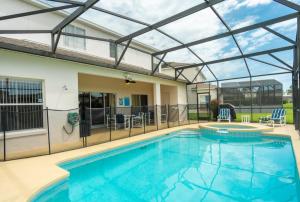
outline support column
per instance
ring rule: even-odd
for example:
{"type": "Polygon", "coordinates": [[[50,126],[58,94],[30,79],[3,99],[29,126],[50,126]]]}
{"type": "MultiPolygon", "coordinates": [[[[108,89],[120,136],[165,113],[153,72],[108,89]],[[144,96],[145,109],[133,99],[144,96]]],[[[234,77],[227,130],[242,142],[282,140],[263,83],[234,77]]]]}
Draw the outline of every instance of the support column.
{"type": "Polygon", "coordinates": [[[253,122],[253,93],[252,82],[252,78],[250,75],[250,98],[251,96],[250,107],[251,107],[250,110],[250,122],[253,122]]]}
{"type": "Polygon", "coordinates": [[[156,109],[156,114],[154,119],[158,126],[161,125],[161,87],[160,83],[154,83],[153,86],[153,91],[154,109],[155,107],[154,111],[154,113],[156,109]]]}
{"type": "Polygon", "coordinates": [[[218,106],[220,104],[220,100],[219,87],[219,82],[217,79],[217,100],[218,106]]]}
{"type": "Polygon", "coordinates": [[[299,130],[300,126],[299,127],[300,121],[299,113],[298,111],[300,108],[300,100],[299,95],[300,97],[299,88],[299,76],[300,58],[300,17],[298,17],[297,20],[297,29],[296,42],[296,46],[294,50],[294,56],[293,69],[292,80],[293,98],[293,116],[294,120],[295,128],[299,130]]]}

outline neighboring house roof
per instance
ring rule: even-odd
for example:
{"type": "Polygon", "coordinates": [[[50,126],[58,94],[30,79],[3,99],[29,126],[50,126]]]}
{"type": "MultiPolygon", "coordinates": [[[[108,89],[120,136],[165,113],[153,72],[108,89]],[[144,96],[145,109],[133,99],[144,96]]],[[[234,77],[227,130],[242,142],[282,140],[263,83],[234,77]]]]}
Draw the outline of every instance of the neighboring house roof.
{"type": "MultiPolygon", "coordinates": [[[[250,86],[250,81],[243,81],[241,82],[230,82],[222,83],[221,86],[223,88],[238,88],[243,87],[241,88],[246,88],[250,86]]],[[[267,79],[265,80],[258,80],[252,81],[252,86],[263,86],[278,85],[282,85],[282,83],[274,79],[267,79]]]]}
{"type": "Polygon", "coordinates": [[[197,88],[202,90],[203,89],[211,89],[212,90],[217,89],[217,85],[214,85],[206,83],[199,83],[201,84],[197,84],[197,88]]]}
{"type": "MultiPolygon", "coordinates": [[[[50,46],[32,42],[25,40],[15,39],[3,37],[0,37],[0,42],[6,49],[11,50],[28,53],[59,59],[70,61],[87,64],[92,65],[100,66],[101,67],[114,69],[123,71],[135,73],[152,76],[152,71],[145,69],[141,67],[125,63],[122,61],[119,66],[115,68],[113,60],[109,60],[104,58],[94,56],[87,54],[81,53],[74,51],[58,48],[55,54],[51,54],[50,50],[50,46]]],[[[156,72],[154,76],[165,79],[174,80],[173,76],[169,76],[156,72]]],[[[185,82],[187,81],[179,79],[176,81],[185,82]]]]}
{"type": "MultiPolygon", "coordinates": [[[[95,23],[92,22],[84,18],[80,17],[79,17],[73,22],[78,22],[86,25],[92,28],[105,33],[112,35],[113,37],[120,38],[124,36],[124,35],[95,23]]],[[[40,8],[46,8],[53,7],[48,3],[42,2],[39,0],[22,0],[22,1],[37,7],[40,8]]],[[[132,42],[132,44],[146,49],[150,51],[151,52],[156,52],[160,50],[149,45],[145,44],[133,39],[132,42]]],[[[59,15],[63,15],[64,17],[71,14],[61,10],[59,11],[52,12],[59,15]]]]}

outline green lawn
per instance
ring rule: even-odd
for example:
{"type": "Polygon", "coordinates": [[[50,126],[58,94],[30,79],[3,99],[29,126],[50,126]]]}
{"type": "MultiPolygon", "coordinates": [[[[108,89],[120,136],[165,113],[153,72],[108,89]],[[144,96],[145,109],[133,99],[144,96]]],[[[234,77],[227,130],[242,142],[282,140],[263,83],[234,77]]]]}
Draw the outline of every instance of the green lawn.
{"type": "MultiPolygon", "coordinates": [[[[287,119],[287,123],[293,123],[293,104],[291,103],[288,103],[283,105],[283,106],[286,110],[287,114],[286,117],[287,119]]],[[[253,113],[252,116],[252,122],[258,122],[260,117],[265,117],[263,116],[271,115],[271,113],[253,113]]],[[[237,113],[237,117],[236,121],[239,122],[241,121],[241,116],[244,115],[250,115],[250,113],[237,113]]],[[[197,113],[190,113],[189,115],[189,119],[192,120],[197,120],[197,113]]],[[[204,117],[207,117],[207,114],[199,114],[200,119],[204,117]]]]}
{"type": "MultiPolygon", "coordinates": [[[[293,107],[292,103],[286,103],[288,104],[284,104],[283,106],[286,110],[287,114],[286,116],[287,120],[287,123],[293,123],[293,107]]],[[[265,117],[263,116],[271,115],[271,113],[253,113],[252,122],[258,122],[260,117],[265,117]]],[[[237,113],[237,117],[236,121],[240,122],[241,120],[241,116],[244,115],[249,114],[250,116],[250,113],[237,113]]]]}

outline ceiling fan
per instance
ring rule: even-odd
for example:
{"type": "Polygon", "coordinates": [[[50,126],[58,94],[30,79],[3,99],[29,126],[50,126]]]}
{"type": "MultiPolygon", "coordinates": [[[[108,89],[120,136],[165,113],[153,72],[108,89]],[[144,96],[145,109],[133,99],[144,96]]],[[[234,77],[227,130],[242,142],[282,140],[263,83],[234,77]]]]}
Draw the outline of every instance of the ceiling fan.
{"type": "Polygon", "coordinates": [[[125,82],[127,85],[136,83],[136,81],[134,81],[130,75],[126,73],[125,75],[124,73],[125,81],[125,82]]]}

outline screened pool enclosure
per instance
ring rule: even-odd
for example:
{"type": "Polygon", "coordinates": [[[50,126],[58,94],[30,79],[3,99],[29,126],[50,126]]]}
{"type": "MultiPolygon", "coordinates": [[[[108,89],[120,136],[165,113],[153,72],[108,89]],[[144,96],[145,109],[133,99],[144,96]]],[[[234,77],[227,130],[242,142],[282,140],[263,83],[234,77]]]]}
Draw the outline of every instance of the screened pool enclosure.
{"type": "Polygon", "coordinates": [[[280,94],[280,89],[286,90],[287,86],[292,85],[293,91],[293,105],[291,109],[296,128],[299,129],[299,111],[300,105],[299,92],[300,36],[299,37],[300,10],[299,1],[295,0],[252,1],[202,0],[195,1],[162,0],[158,1],[104,0],[82,0],[78,1],[66,0],[39,0],[43,5],[41,9],[16,13],[0,17],[0,48],[5,49],[99,66],[155,76],[164,77],[160,70],[161,65],[166,65],[174,70],[174,77],[170,79],[186,82],[187,87],[188,101],[190,108],[198,113],[196,119],[199,119],[199,106],[204,104],[209,115],[212,100],[219,103],[225,98],[241,111],[246,107],[251,116],[258,110],[263,110],[262,106],[271,108],[275,106],[281,105],[280,94]],[[58,52],[59,42],[65,36],[78,37],[78,43],[84,46],[80,39],[90,40],[101,45],[110,45],[121,51],[116,51],[114,64],[103,61],[97,61],[86,58],[71,56],[58,52]],[[87,20],[97,25],[116,32],[120,37],[116,40],[87,35],[80,30],[75,33],[65,28],[78,18],[87,20]],[[122,63],[122,59],[130,48],[151,56],[152,70],[148,71],[129,68],[122,63]],[[44,27],[27,28],[25,23],[12,25],[15,19],[22,18],[29,20],[35,18],[43,19],[45,13],[61,11],[65,16],[64,20],[50,23],[45,23],[44,27]],[[14,43],[13,38],[20,37],[33,39],[32,35],[41,35],[49,37],[48,46],[31,46],[25,43],[21,44],[14,43]],[[268,81],[270,79],[274,79],[283,84],[260,88],[256,83],[268,81]],[[229,81],[238,82],[240,86],[234,89],[225,87],[229,81]],[[148,51],[135,46],[132,42],[145,44],[150,47],[148,51]],[[200,74],[206,78],[200,83],[197,78],[200,74]],[[189,69],[196,70],[197,74],[188,74],[189,69]],[[184,65],[171,66],[173,62],[184,65]],[[266,99],[266,93],[273,93],[273,99],[269,94],[266,99]],[[201,85],[205,86],[206,91],[201,90],[201,85]]]}
{"type": "Polygon", "coordinates": [[[282,83],[278,82],[279,81],[272,79],[267,80],[261,80],[252,82],[252,96],[251,98],[250,82],[227,82],[222,84],[221,89],[221,95],[223,99],[223,103],[230,103],[236,106],[251,106],[251,105],[264,107],[269,106],[278,107],[282,107],[283,103],[283,87],[282,83]]]}

